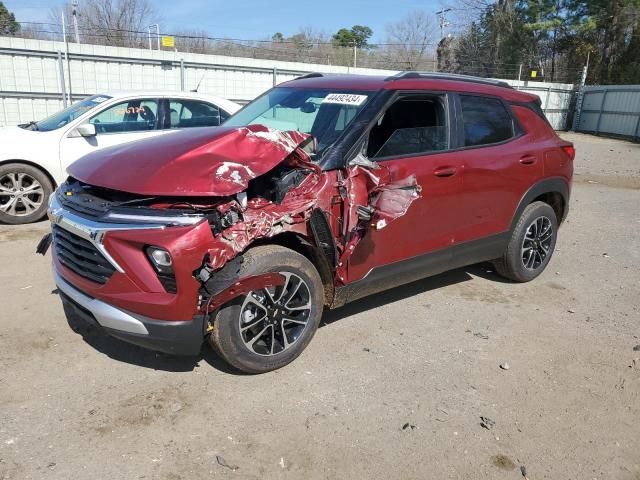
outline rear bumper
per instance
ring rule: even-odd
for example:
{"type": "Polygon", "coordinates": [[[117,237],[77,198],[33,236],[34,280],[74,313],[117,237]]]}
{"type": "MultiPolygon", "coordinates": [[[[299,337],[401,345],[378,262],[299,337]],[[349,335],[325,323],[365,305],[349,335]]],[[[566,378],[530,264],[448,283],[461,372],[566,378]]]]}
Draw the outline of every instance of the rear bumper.
{"type": "Polygon", "coordinates": [[[102,329],[110,335],[121,340],[150,349],[176,355],[196,355],[200,352],[204,337],[204,316],[194,316],[191,321],[175,321],[157,320],[129,312],[87,295],[70,284],[54,269],[53,273],[56,284],[60,292],[65,312],[68,317],[72,316],[74,321],[102,329]]]}

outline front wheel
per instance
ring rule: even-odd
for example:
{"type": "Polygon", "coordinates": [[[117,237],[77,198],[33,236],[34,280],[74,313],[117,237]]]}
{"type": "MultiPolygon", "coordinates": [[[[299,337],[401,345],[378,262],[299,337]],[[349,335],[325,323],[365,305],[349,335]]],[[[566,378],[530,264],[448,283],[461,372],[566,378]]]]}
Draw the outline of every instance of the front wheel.
{"type": "Polygon", "coordinates": [[[277,271],[284,276],[286,282],[281,286],[256,290],[236,299],[218,310],[209,340],[215,351],[232,366],[246,373],[261,373],[281,368],[298,357],[310,342],[318,327],[322,315],[324,299],[323,285],[315,267],[307,258],[296,252],[280,246],[270,245],[253,248],[244,255],[239,278],[277,271]]]}
{"type": "Polygon", "coordinates": [[[501,258],[494,261],[497,272],[507,278],[519,282],[527,282],[532,280],[542,273],[548,264],[554,251],[557,237],[557,218],[553,209],[546,203],[538,201],[527,206],[523,212],[514,229],[508,246],[504,254],[501,258]]]}
{"type": "Polygon", "coordinates": [[[47,207],[47,199],[54,189],[50,180],[40,169],[30,165],[19,163],[0,164],[0,222],[10,224],[24,224],[34,222],[44,217],[47,207]]]}

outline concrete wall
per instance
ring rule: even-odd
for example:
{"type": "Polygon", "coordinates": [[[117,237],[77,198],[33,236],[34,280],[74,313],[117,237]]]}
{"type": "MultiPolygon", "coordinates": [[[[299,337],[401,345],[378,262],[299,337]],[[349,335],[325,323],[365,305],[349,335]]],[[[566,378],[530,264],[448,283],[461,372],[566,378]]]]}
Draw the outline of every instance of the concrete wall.
{"type": "MultiPolygon", "coordinates": [[[[192,90],[200,83],[199,92],[215,94],[241,103],[248,102],[274,85],[313,71],[328,73],[353,73],[391,76],[395,71],[269,60],[102,46],[69,43],[69,63],[64,59],[65,43],[59,42],[0,37],[0,125],[10,125],[41,119],[54,113],[63,107],[62,97],[63,83],[68,94],[70,86],[73,101],[97,93],[122,90],[161,90],[165,91],[192,90]]],[[[569,84],[553,84],[505,80],[516,88],[539,95],[548,118],[556,129],[564,129],[573,87],[569,84]]]]}

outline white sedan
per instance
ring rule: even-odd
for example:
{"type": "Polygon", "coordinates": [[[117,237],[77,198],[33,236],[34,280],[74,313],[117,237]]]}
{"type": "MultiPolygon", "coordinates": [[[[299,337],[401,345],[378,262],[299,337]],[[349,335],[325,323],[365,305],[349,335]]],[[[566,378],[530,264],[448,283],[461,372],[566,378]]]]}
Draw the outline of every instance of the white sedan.
{"type": "Polygon", "coordinates": [[[41,219],[47,210],[46,200],[55,187],[66,179],[66,168],[74,161],[86,154],[98,149],[167,133],[175,129],[219,125],[240,108],[239,104],[214,96],[196,93],[176,92],[128,92],[124,93],[108,93],[90,96],[43,120],[17,126],[0,128],[0,222],[12,224],[25,224],[41,219]]]}

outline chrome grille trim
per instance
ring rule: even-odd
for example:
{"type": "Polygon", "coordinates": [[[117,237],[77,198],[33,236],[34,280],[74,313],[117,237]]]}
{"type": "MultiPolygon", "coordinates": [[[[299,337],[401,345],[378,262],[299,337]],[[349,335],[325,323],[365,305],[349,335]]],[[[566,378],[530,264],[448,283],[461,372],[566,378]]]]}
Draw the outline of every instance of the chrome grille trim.
{"type": "Polygon", "coordinates": [[[61,206],[54,191],[49,200],[48,216],[51,223],[81,238],[90,242],[118,272],[125,273],[124,270],[108,252],[103,244],[103,240],[106,233],[110,231],[143,230],[160,229],[164,229],[167,225],[151,223],[147,224],[123,223],[122,224],[97,222],[77,215],[61,206]]]}

